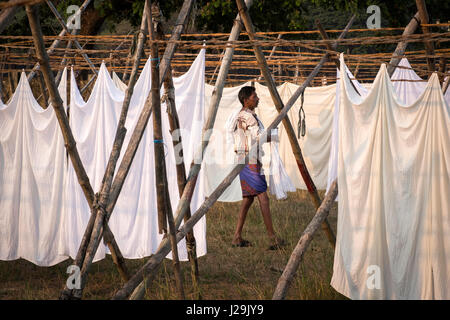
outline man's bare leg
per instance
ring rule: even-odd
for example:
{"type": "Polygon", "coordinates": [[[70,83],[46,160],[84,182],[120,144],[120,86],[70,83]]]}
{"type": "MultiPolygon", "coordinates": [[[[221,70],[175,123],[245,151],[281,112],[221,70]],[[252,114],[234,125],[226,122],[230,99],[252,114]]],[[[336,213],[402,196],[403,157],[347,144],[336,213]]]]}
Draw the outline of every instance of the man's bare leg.
{"type": "Polygon", "coordinates": [[[242,240],[242,231],[246,218],[249,209],[254,200],[254,196],[249,196],[251,197],[243,197],[242,203],[240,208],[238,220],[235,233],[233,239],[232,244],[239,244],[242,240]]]}
{"type": "Polygon", "coordinates": [[[276,250],[280,248],[280,247],[284,245],[284,240],[281,239],[276,236],[273,227],[270,209],[269,199],[266,191],[265,193],[262,193],[257,196],[260,204],[261,211],[270,241],[271,245],[269,246],[269,250],[276,250]]]}
{"type": "Polygon", "coordinates": [[[270,206],[269,199],[266,191],[257,195],[260,206],[261,211],[268,235],[271,241],[275,241],[276,240],[275,233],[273,227],[271,215],[270,210],[270,206]]]}

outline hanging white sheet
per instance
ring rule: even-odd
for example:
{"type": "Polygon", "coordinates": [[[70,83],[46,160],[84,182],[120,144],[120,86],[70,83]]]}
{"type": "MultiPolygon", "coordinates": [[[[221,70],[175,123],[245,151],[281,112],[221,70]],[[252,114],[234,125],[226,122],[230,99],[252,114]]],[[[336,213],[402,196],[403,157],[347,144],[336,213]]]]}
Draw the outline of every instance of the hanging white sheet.
{"type": "MultiPolygon", "coordinates": [[[[327,181],[326,190],[326,194],[328,191],[332,184],[337,177],[338,159],[338,135],[339,125],[338,127],[340,96],[341,89],[340,76],[340,72],[337,68],[337,78],[335,94],[333,115],[331,143],[330,148],[330,155],[328,163],[327,181]]],[[[358,92],[357,94],[361,95],[361,97],[366,97],[372,84],[368,85],[364,85],[359,83],[355,78],[346,65],[346,72],[358,92]]],[[[338,196],[336,200],[337,202],[338,196]]]]}
{"type": "MultiPolygon", "coordinates": [[[[64,141],[53,107],[42,109],[33,96],[26,74],[22,72],[18,86],[8,105],[0,104],[0,260],[13,260],[21,258],[28,260],[40,266],[51,266],[64,260],[68,257],[58,255],[58,242],[62,203],[62,191],[64,180],[64,172],[66,167],[64,141]]],[[[64,69],[59,89],[65,107],[66,105],[66,95],[67,75],[64,69]]]]}
{"type": "MultiPolygon", "coordinates": [[[[306,136],[298,139],[304,158],[312,177],[319,189],[325,188],[327,180],[327,173],[331,140],[331,123],[333,116],[335,85],[321,87],[307,88],[305,92],[304,107],[306,118],[306,136]]],[[[234,158],[234,148],[232,142],[226,140],[225,123],[229,116],[237,110],[241,109],[241,105],[238,99],[238,92],[244,86],[250,86],[249,82],[237,87],[224,88],[217,115],[212,136],[206,152],[206,176],[207,184],[206,189],[208,195],[212,192],[232,169],[234,158]]],[[[279,124],[279,152],[288,176],[296,188],[302,189],[306,188],[293,155],[291,146],[283,125],[279,124]]],[[[278,114],[271,98],[269,90],[266,86],[255,83],[256,91],[260,99],[259,105],[255,110],[263,125],[267,128],[278,114]]],[[[239,201],[243,198],[238,176],[217,201],[239,201]]],[[[284,103],[286,103],[299,85],[285,83],[277,88],[284,103]]],[[[295,131],[297,127],[300,98],[290,110],[288,114],[295,131]]],[[[265,155],[263,165],[265,172],[270,172],[270,144],[264,144],[265,155]]],[[[206,104],[208,107],[214,87],[206,85],[206,104]]]]}
{"type": "MultiPolygon", "coordinates": [[[[154,169],[153,134],[152,116],[149,121],[112,215],[109,224],[122,253],[125,258],[140,258],[154,254],[162,238],[158,231],[154,169]]],[[[71,122],[81,157],[94,190],[99,190],[112,145],[120,112],[125,94],[115,86],[103,63],[94,89],[87,103],[83,102],[74,81],[71,85],[74,99],[71,105],[71,122]]],[[[203,122],[204,84],[204,50],[202,50],[187,73],[174,81],[177,108],[182,128],[186,131],[183,140],[185,161],[192,161],[192,145],[201,133],[201,128],[198,124],[203,122]]],[[[88,206],[72,168],[70,168],[66,186],[65,229],[62,252],[73,257],[75,256],[90,214],[88,206]]],[[[151,87],[150,58],[137,81],[130,104],[126,123],[127,133],[119,161],[120,162],[151,87]]],[[[176,177],[175,158],[165,105],[162,104],[162,124],[164,145],[167,152],[166,165],[172,209],[176,210],[179,197],[176,177]]],[[[194,228],[197,244],[197,256],[206,255],[206,222],[203,218],[194,228]]],[[[195,212],[204,199],[202,186],[203,178],[201,173],[191,205],[191,211],[195,212]]],[[[184,240],[179,243],[179,255],[181,260],[187,260],[186,248],[184,240]]],[[[94,260],[102,259],[105,254],[105,247],[101,245],[94,260]]]]}
{"type": "Polygon", "coordinates": [[[416,101],[426,88],[427,82],[418,76],[414,71],[406,58],[402,58],[398,65],[400,68],[397,67],[391,77],[392,83],[400,103],[410,105],[416,101]]]}
{"type": "Polygon", "coordinates": [[[126,84],[120,79],[116,73],[116,72],[113,71],[112,74],[112,79],[117,88],[124,92],[125,92],[127,88],[127,84],[126,84]]]}
{"type": "MultiPolygon", "coordinates": [[[[156,192],[154,176],[153,121],[151,116],[132,165],[129,172],[110,221],[110,226],[121,249],[128,258],[138,258],[150,255],[155,252],[162,238],[158,231],[158,221],[156,203],[156,192]]],[[[186,176],[193,158],[195,148],[200,140],[204,114],[204,74],[205,50],[201,50],[188,72],[181,76],[173,79],[175,90],[175,101],[180,122],[184,159],[186,166],[186,176]]],[[[174,215],[179,201],[179,194],[177,181],[175,152],[169,130],[169,125],[165,102],[162,106],[162,127],[164,146],[166,153],[166,164],[168,184],[172,210],[174,215]]],[[[129,133],[123,145],[127,145],[151,87],[151,64],[149,58],[134,89],[139,95],[133,94],[130,105],[130,110],[126,125],[129,133]]],[[[204,216],[194,227],[194,234],[196,238],[197,256],[205,255],[207,251],[206,242],[206,221],[204,216]]],[[[191,203],[191,210],[192,214],[198,209],[204,200],[203,182],[205,178],[201,169],[191,203]]],[[[178,243],[178,251],[180,260],[187,260],[185,239],[178,243]]],[[[171,258],[171,253],[166,257],[171,258]]]]}
{"type": "MultiPolygon", "coordinates": [[[[450,207],[449,203],[450,185],[450,109],[444,100],[437,76],[433,74],[419,100],[408,106],[400,104],[387,73],[386,65],[383,64],[367,97],[362,98],[355,94],[347,79],[341,77],[341,99],[339,119],[339,148],[338,177],[339,201],[337,239],[331,284],[337,291],[353,299],[450,299],[450,207]]],[[[345,65],[341,54],[341,66],[345,65]]]]}
{"type": "MultiPolygon", "coordinates": [[[[297,100],[288,112],[288,116],[293,127],[306,165],[311,176],[315,184],[318,189],[324,189],[326,185],[328,168],[329,153],[331,142],[331,125],[333,117],[333,108],[335,85],[330,85],[321,87],[308,87],[304,92],[304,96],[303,109],[305,113],[305,119],[306,129],[304,137],[298,135],[298,128],[299,112],[301,104],[301,97],[297,100]]],[[[280,154],[288,174],[297,189],[307,190],[306,186],[300,173],[294,156],[290,142],[283,124],[279,125],[280,147],[280,154]]],[[[261,118],[265,126],[269,125],[275,118],[279,114],[274,106],[267,87],[257,84],[257,90],[259,95],[264,97],[264,103],[259,110],[261,114],[261,118]]],[[[285,83],[279,87],[279,92],[282,99],[283,103],[287,103],[299,86],[291,83],[285,83]]]]}
{"type": "MultiPolygon", "coordinates": [[[[240,86],[227,88],[223,88],[223,93],[219,105],[211,137],[208,146],[206,150],[202,167],[205,171],[205,192],[208,197],[230,172],[234,166],[234,161],[235,155],[233,142],[227,141],[226,136],[225,124],[230,115],[237,110],[241,110],[241,105],[238,99],[238,93],[241,88],[251,84],[248,82],[240,86]]],[[[236,177],[231,184],[218,199],[218,201],[227,202],[242,201],[242,194],[239,177],[236,177]]],[[[215,87],[207,84],[205,86],[205,98],[206,114],[209,114],[210,103],[214,88],[215,87]]]]}

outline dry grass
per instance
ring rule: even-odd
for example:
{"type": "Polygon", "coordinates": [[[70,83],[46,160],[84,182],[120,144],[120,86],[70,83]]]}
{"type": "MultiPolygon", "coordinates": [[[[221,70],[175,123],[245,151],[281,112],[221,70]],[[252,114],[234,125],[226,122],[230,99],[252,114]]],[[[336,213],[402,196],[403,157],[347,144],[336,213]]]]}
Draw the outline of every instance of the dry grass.
{"type": "MultiPolygon", "coordinates": [[[[271,208],[275,229],[288,244],[280,251],[268,251],[268,240],[257,202],[251,207],[246,223],[243,236],[254,244],[250,248],[231,248],[231,242],[240,203],[216,203],[207,214],[207,232],[208,254],[199,258],[200,282],[199,293],[192,289],[189,262],[182,262],[182,270],[185,282],[186,299],[197,299],[198,293],[202,299],[271,299],[276,284],[301,234],[313,216],[314,209],[306,192],[299,191],[291,194],[287,200],[277,201],[271,196],[271,208]]],[[[67,278],[66,269],[72,263],[70,259],[53,267],[38,267],[27,261],[22,260],[12,261],[0,261],[0,299],[56,299],[67,278]]],[[[331,277],[334,253],[324,234],[319,230],[307,251],[286,299],[342,299],[345,298],[329,286],[331,277]]],[[[115,291],[121,287],[122,282],[109,255],[107,258],[94,264],[90,272],[87,286],[84,293],[84,299],[109,299],[115,291]]],[[[151,288],[147,289],[147,299],[178,299],[170,260],[165,260],[151,288]]],[[[127,267],[133,271],[144,265],[146,259],[127,260],[127,267]]],[[[335,231],[337,209],[335,205],[328,218],[335,231]]]]}

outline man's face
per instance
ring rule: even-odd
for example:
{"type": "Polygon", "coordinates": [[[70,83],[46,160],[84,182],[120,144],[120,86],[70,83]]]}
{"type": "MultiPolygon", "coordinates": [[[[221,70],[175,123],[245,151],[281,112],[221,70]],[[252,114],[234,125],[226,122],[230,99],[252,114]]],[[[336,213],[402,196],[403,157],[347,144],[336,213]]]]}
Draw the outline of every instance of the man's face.
{"type": "Polygon", "coordinates": [[[255,109],[257,106],[259,102],[259,99],[255,91],[254,91],[248,99],[245,99],[245,107],[249,108],[251,110],[255,109]]]}

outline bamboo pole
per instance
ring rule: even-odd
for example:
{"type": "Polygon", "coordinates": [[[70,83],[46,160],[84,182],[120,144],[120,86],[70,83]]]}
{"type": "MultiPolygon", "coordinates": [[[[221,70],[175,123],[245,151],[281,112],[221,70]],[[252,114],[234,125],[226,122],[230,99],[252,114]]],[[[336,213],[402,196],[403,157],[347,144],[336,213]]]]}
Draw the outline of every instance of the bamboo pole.
{"type": "Polygon", "coordinates": [[[160,226],[159,232],[167,234],[166,219],[169,225],[169,235],[172,252],[172,259],[177,288],[179,293],[179,298],[183,300],[185,299],[183,284],[183,278],[181,272],[178,254],[178,250],[176,238],[176,230],[171,207],[166,171],[162,131],[161,116],[160,86],[159,71],[159,62],[158,49],[155,35],[151,10],[147,1],[145,7],[151,44],[151,60],[152,82],[151,87],[152,95],[153,123],[154,152],[155,164],[155,176],[157,196],[157,207],[160,226]]]}
{"type": "Polygon", "coordinates": [[[445,95],[447,90],[449,86],[450,78],[450,74],[448,74],[443,84],[442,91],[443,89],[443,95],[445,95]]]}
{"type": "MultiPolygon", "coordinates": [[[[66,67],[68,59],[67,56],[67,50],[69,50],[72,46],[72,40],[69,40],[66,47],[66,51],[65,51],[63,60],[61,61],[61,65],[66,67]]],[[[62,75],[63,71],[64,70],[59,70],[55,79],[56,85],[58,86],[61,80],[62,75]]],[[[76,34],[76,32],[73,33],[76,34]]]]}
{"type": "MultiPolygon", "coordinates": [[[[164,88],[167,95],[166,103],[168,111],[170,131],[172,136],[173,137],[176,132],[180,133],[180,124],[176,108],[173,80],[171,74],[171,68],[169,71],[164,82],[164,88]]],[[[196,249],[196,240],[193,232],[191,230],[186,237],[186,243],[187,253],[191,268],[191,277],[195,293],[199,296],[199,273],[196,249]]],[[[184,157],[182,146],[182,137],[179,133],[179,140],[174,139],[173,142],[174,149],[177,145],[179,149],[178,155],[179,159],[176,165],[178,190],[181,198],[187,182],[186,175],[184,157]]],[[[184,223],[191,217],[190,209],[188,209],[184,218],[184,223]]]]}
{"type": "MultiPolygon", "coordinates": [[[[166,97],[166,103],[170,130],[173,140],[172,140],[174,148],[178,147],[178,157],[176,165],[177,177],[177,181],[179,196],[181,197],[186,184],[187,183],[186,178],[184,155],[182,144],[182,138],[180,129],[180,123],[176,107],[175,96],[175,90],[173,82],[171,65],[168,66],[168,71],[163,83],[166,97]],[[178,133],[179,137],[178,139],[174,139],[174,135],[178,133]]],[[[199,287],[199,273],[196,249],[196,240],[193,232],[189,232],[186,237],[186,246],[188,258],[191,268],[191,276],[195,294],[200,298],[199,287]]],[[[158,40],[164,40],[164,34],[159,24],[158,23],[157,32],[158,40]]],[[[190,208],[186,213],[184,219],[185,223],[191,216],[190,208]]]]}
{"type": "Polygon", "coordinates": [[[12,76],[13,72],[9,72],[8,75],[8,80],[10,92],[10,100],[14,94],[16,86],[15,88],[14,83],[14,82],[12,78],[12,76]]]}
{"type": "Polygon", "coordinates": [[[44,107],[42,108],[46,109],[48,106],[48,97],[46,92],[46,88],[44,82],[42,74],[42,72],[38,72],[38,80],[39,86],[41,90],[42,94],[40,95],[43,96],[44,100],[44,107]]]}
{"type": "Polygon", "coordinates": [[[277,300],[285,299],[286,294],[305,252],[319,227],[329,214],[330,209],[334,202],[338,193],[338,187],[336,179],[332,184],[320,207],[318,208],[314,217],[308,225],[299,240],[279,280],[272,299],[277,300]]]}
{"type": "MultiPolygon", "coordinates": [[[[106,226],[126,177],[148,121],[151,111],[152,94],[150,92],[132,135],[124,156],[110,189],[108,194],[106,187],[108,183],[102,183],[103,195],[100,196],[100,208],[102,209],[97,212],[90,237],[88,247],[85,254],[81,271],[81,289],[73,291],[70,295],[76,298],[81,298],[82,293],[87,277],[87,273],[99,244],[102,236],[104,226],[106,226]]],[[[171,39],[178,40],[183,30],[193,4],[193,0],[185,0],[176,23],[171,39]]],[[[160,79],[166,75],[168,65],[177,46],[176,42],[172,42],[167,46],[163,57],[160,63],[160,79]]],[[[112,164],[112,156],[108,163],[107,172],[110,172],[109,168],[114,172],[112,164]]],[[[112,147],[118,157],[121,151],[112,147]]],[[[139,64],[138,58],[135,60],[136,69],[139,64]]],[[[124,129],[122,130],[116,132],[125,135],[124,129]]],[[[113,177],[108,174],[108,179],[113,177]]],[[[121,126],[119,121],[118,130],[121,126]]],[[[130,84],[127,90],[130,90],[130,84]]]]}
{"type": "MultiPolygon", "coordinates": [[[[65,143],[66,148],[68,152],[77,176],[78,181],[83,191],[91,210],[93,209],[94,194],[87,175],[76,148],[76,144],[66,116],[62,101],[56,86],[53,75],[49,66],[48,56],[45,50],[42,33],[37,13],[35,7],[26,6],[26,10],[33,36],[33,38],[39,63],[42,68],[41,70],[44,77],[45,83],[49,90],[50,100],[53,107],[61,129],[65,143]]],[[[108,227],[105,231],[115,244],[114,238],[108,227]]],[[[114,247],[118,248],[116,243],[114,247]]],[[[112,254],[116,254],[113,250],[112,254]]]]}
{"type": "MultiPolygon", "coordinates": [[[[290,143],[294,155],[301,175],[308,189],[308,190],[316,209],[320,206],[321,201],[316,187],[309,173],[303,157],[302,152],[292,125],[288,117],[283,118],[283,125],[286,130],[290,143]]],[[[269,70],[263,53],[259,45],[254,45],[255,55],[260,69],[264,77],[273,101],[278,112],[279,112],[285,107],[278,92],[275,83],[269,70]]],[[[254,28],[246,6],[242,0],[236,0],[237,5],[241,18],[244,23],[246,30],[250,40],[256,40],[254,33],[254,28]]],[[[333,232],[327,220],[324,220],[323,229],[332,247],[334,248],[336,240],[333,232]]]]}
{"type": "MultiPolygon", "coordinates": [[[[2,72],[0,75],[0,97],[3,103],[5,103],[7,102],[6,97],[6,89],[3,83],[3,78],[4,74],[2,72]]],[[[7,49],[5,49],[5,54],[2,56],[0,64],[0,70],[4,69],[5,66],[6,54],[9,50],[7,49]]]]}
{"type": "MultiPolygon", "coordinates": [[[[392,56],[388,66],[387,69],[389,76],[390,77],[391,77],[395,70],[395,69],[400,61],[406,50],[408,43],[407,41],[400,41],[397,45],[397,46],[392,56]]],[[[403,32],[402,36],[407,36],[413,34],[416,30],[420,23],[420,15],[418,11],[405,28],[403,32]]]]}
{"type": "Polygon", "coordinates": [[[439,61],[439,68],[438,72],[439,80],[441,84],[441,86],[443,86],[445,78],[446,62],[446,57],[442,56],[439,61]]]}
{"type": "MultiPolygon", "coordinates": [[[[139,68],[139,62],[144,50],[144,44],[147,31],[146,16],[144,11],[143,13],[137,49],[130,80],[126,91],[118,124],[116,131],[115,139],[102,182],[99,195],[96,200],[96,208],[95,213],[91,215],[76,257],[75,264],[81,268],[81,285],[80,289],[74,290],[69,290],[65,286],[60,299],[73,298],[80,299],[87,279],[87,273],[99,244],[102,238],[96,236],[100,227],[108,227],[104,222],[105,208],[108,202],[111,185],[113,178],[114,172],[126,134],[125,122],[129,106],[134,89],[134,86],[137,80],[137,75],[139,68]]],[[[128,278],[126,268],[123,262],[123,258],[119,257],[115,260],[121,268],[119,272],[128,278]]],[[[105,239],[109,247],[113,246],[111,239],[105,235],[105,239]]]]}
{"type": "Polygon", "coordinates": [[[2,33],[9,25],[17,12],[17,11],[19,8],[19,6],[14,6],[12,7],[6,8],[1,11],[0,14],[0,33],[2,33]]]}
{"type": "MultiPolygon", "coordinates": [[[[323,39],[325,40],[329,40],[328,36],[325,30],[321,24],[321,23],[317,18],[316,23],[316,24],[323,39]]],[[[352,80],[350,78],[347,72],[345,72],[346,77],[349,79],[352,86],[356,93],[358,93],[358,95],[360,95],[359,91],[356,87],[352,80]]],[[[339,68],[340,70],[340,62],[337,58],[336,56],[332,56],[331,60],[334,62],[338,70],[339,68]]],[[[334,51],[332,46],[330,43],[326,43],[326,46],[329,51],[334,51]]],[[[353,76],[356,78],[356,75],[353,76]]],[[[317,205],[316,210],[318,207],[317,205]]]]}
{"type": "MultiPolygon", "coordinates": [[[[66,29],[62,28],[64,29],[59,33],[58,38],[54,40],[50,47],[46,50],[47,55],[51,55],[54,51],[59,45],[61,41],[60,37],[62,37],[67,34],[66,33],[66,29]]],[[[37,70],[40,68],[39,63],[36,63],[31,72],[29,73],[27,78],[30,83],[31,79],[35,76],[37,70]]],[[[82,5],[81,5],[79,10],[81,14],[91,2],[93,0],[85,0],[82,5]]],[[[75,18],[75,16],[73,16],[71,20],[68,21],[68,23],[72,23],[75,18]]]]}
{"type": "Polygon", "coordinates": [[[220,58],[218,64],[217,64],[215,69],[209,82],[210,86],[211,85],[218,70],[221,64],[225,50],[221,53],[220,58]]]}
{"type": "MultiPolygon", "coordinates": [[[[274,46],[273,46],[268,58],[266,59],[269,60],[272,58],[272,57],[277,47],[275,44],[274,46]]],[[[263,74],[261,71],[259,78],[258,76],[258,81],[262,80],[263,74]]],[[[277,40],[280,40],[282,38],[282,34],[280,34],[277,36],[277,40]]],[[[253,35],[254,37],[254,32],[253,35]]]]}
{"type": "MultiPolygon", "coordinates": [[[[124,182],[141,139],[151,113],[151,92],[146,101],[126,150],[122,161],[115,177],[111,188],[110,199],[107,208],[107,219],[109,219],[115,205],[124,182]]],[[[185,0],[181,9],[171,37],[172,42],[170,42],[166,48],[163,56],[160,60],[160,79],[164,79],[168,71],[168,67],[175,51],[177,45],[176,41],[180,38],[181,33],[182,33],[193,4],[193,0],[185,0]]],[[[178,227],[177,223],[176,219],[176,226],[178,227]]]]}
{"type": "MultiPolygon", "coordinates": [[[[425,2],[424,0],[416,0],[416,4],[420,17],[422,31],[425,35],[429,33],[429,28],[425,25],[428,24],[429,18],[425,2]]],[[[435,71],[435,65],[434,58],[430,57],[434,55],[434,46],[432,42],[427,40],[424,40],[425,49],[428,57],[427,56],[427,61],[428,71],[431,73],[435,71]]]]}
{"type": "MultiPolygon", "coordinates": [[[[154,273],[157,271],[164,258],[170,250],[170,245],[166,238],[161,243],[157,251],[138,271],[113,297],[114,300],[126,299],[138,285],[148,284],[153,278],[154,273]],[[146,277],[145,282],[143,282],[144,275],[146,277]]],[[[177,241],[181,241],[185,236],[194,226],[207,212],[211,206],[215,203],[220,196],[231,184],[248,161],[248,154],[244,160],[239,162],[203,203],[200,207],[184,225],[179,230],[177,234],[177,241]]],[[[295,92],[288,101],[283,109],[259,138],[263,141],[267,140],[267,136],[272,129],[276,128],[299,97],[318,73],[320,69],[327,60],[329,55],[326,53],[310,74],[305,81],[295,92]]],[[[249,154],[255,151],[258,146],[258,142],[255,142],[250,149],[249,154]]]]}

